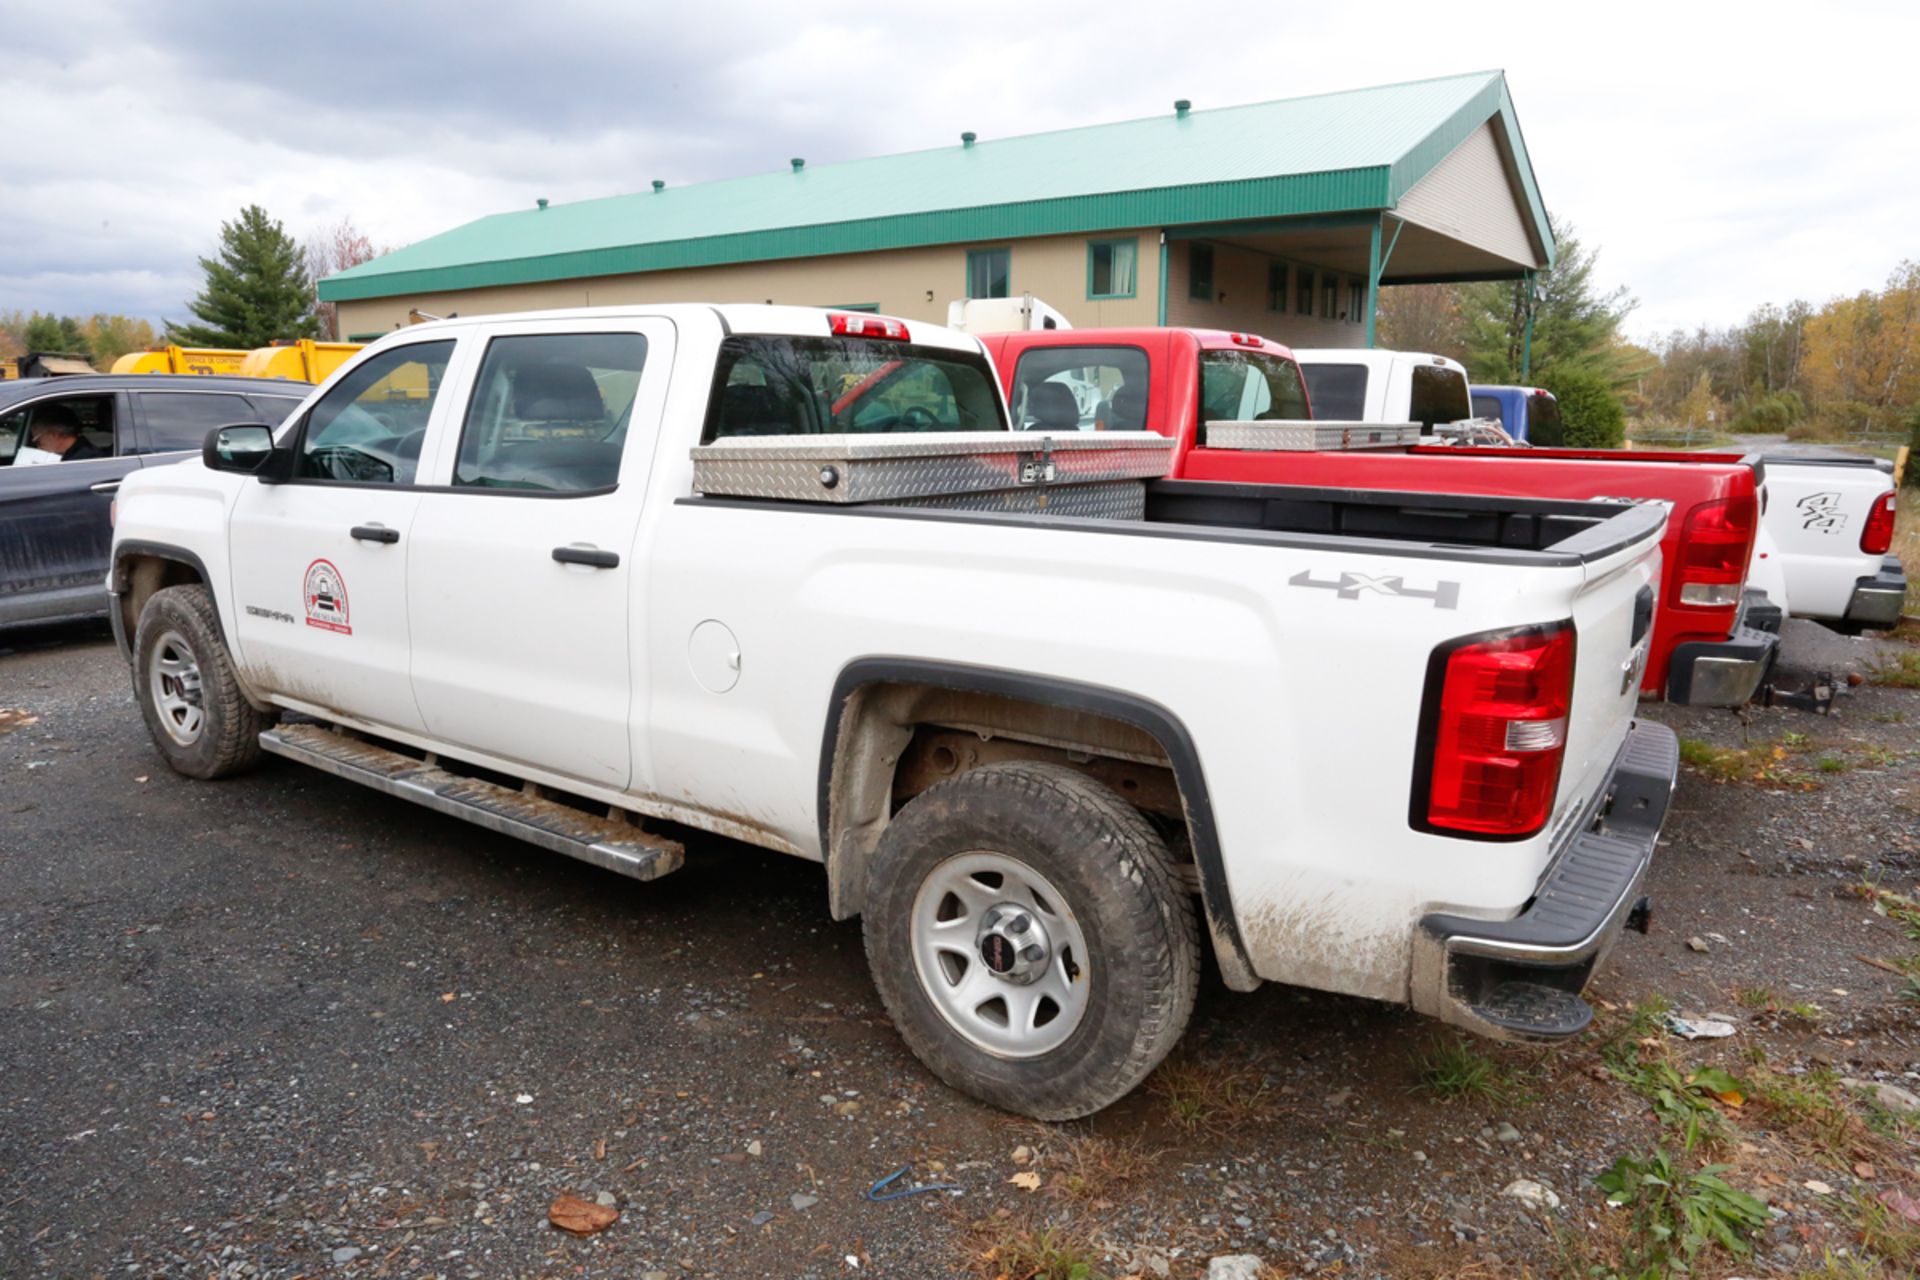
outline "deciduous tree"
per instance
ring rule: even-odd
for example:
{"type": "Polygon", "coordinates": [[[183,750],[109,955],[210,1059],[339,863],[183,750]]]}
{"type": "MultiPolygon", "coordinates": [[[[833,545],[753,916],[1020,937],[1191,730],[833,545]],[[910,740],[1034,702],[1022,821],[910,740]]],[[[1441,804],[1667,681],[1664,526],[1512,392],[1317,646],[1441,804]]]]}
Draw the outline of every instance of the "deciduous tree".
{"type": "Polygon", "coordinates": [[[361,264],[392,250],[376,248],[371,238],[354,225],[350,217],[343,216],[339,221],[321,228],[307,238],[304,247],[306,269],[316,288],[312,306],[321,336],[328,340],[339,340],[336,304],[319,300],[316,286],[325,277],[361,264]]]}

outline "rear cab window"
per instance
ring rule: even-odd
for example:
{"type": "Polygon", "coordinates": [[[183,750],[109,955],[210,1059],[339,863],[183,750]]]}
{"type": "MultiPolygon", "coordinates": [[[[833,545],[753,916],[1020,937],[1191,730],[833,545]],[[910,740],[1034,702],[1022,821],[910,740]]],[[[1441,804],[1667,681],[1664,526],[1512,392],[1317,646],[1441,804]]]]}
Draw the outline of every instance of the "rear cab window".
{"type": "Polygon", "coordinates": [[[1311,364],[1304,371],[1316,417],[1323,420],[1355,422],[1364,420],[1369,374],[1367,366],[1359,364],[1311,364]]]}
{"type": "Polygon", "coordinates": [[[1536,393],[1527,398],[1527,441],[1539,447],[1560,447],[1564,445],[1564,430],[1562,417],[1555,397],[1548,393],[1536,393]]]}
{"type": "Polygon", "coordinates": [[[1418,364],[1411,371],[1410,400],[1407,420],[1419,423],[1427,431],[1439,424],[1455,422],[1471,417],[1473,412],[1466,379],[1460,371],[1442,365],[1418,364]]]}
{"type": "Polygon", "coordinates": [[[701,443],[728,437],[851,433],[870,434],[946,431],[1005,431],[1007,426],[991,367],[983,353],[859,337],[824,337],[762,334],[728,336],[721,345],[701,443]]]}
{"type": "Polygon", "coordinates": [[[1150,364],[1146,352],[1136,347],[1041,346],[1027,350],[1017,360],[1009,409],[1016,429],[1058,431],[1083,430],[1146,430],[1150,364]]]}
{"type": "Polygon", "coordinates": [[[1201,419],[1206,421],[1303,420],[1309,417],[1307,390],[1296,362],[1273,354],[1226,349],[1207,349],[1200,351],[1201,419]]]}
{"type": "Polygon", "coordinates": [[[1503,413],[1500,399],[1494,395],[1476,394],[1471,399],[1473,416],[1496,423],[1503,423],[1503,413]]]}

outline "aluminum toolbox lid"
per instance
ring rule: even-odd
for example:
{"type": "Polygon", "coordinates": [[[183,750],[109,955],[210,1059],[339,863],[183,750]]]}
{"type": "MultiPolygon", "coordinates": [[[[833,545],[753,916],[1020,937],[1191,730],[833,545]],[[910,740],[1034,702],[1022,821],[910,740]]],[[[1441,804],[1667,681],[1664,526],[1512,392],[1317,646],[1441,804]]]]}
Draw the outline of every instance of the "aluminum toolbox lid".
{"type": "Polygon", "coordinates": [[[835,503],[882,501],[1060,485],[1162,478],[1171,470],[1173,440],[1151,432],[994,432],[835,434],[735,437],[692,448],[694,490],[705,495],[770,498],[835,503]]]}
{"type": "Polygon", "coordinates": [[[1320,420],[1209,420],[1204,423],[1205,441],[1208,448],[1250,451],[1327,451],[1401,448],[1419,443],[1422,428],[1416,423],[1379,423],[1320,420]]]}

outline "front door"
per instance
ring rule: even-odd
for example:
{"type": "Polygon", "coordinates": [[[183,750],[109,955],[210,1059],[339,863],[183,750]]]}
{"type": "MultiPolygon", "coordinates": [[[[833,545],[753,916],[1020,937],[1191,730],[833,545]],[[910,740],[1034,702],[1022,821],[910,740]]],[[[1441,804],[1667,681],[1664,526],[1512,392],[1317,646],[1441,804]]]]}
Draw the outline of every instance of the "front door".
{"type": "Polygon", "coordinates": [[[640,633],[630,631],[631,601],[641,596],[645,565],[636,563],[634,543],[673,356],[673,329],[666,321],[640,319],[609,323],[546,321],[489,327],[476,334],[478,371],[462,412],[457,445],[441,452],[437,484],[424,494],[412,530],[410,617],[414,693],[429,732],[438,741],[620,791],[634,776],[629,723],[640,633]]]}
{"type": "Polygon", "coordinates": [[[280,700],[315,712],[335,711],[377,725],[418,732],[424,727],[412,694],[409,673],[408,561],[423,456],[437,437],[439,393],[456,350],[455,339],[438,339],[390,348],[363,361],[311,407],[279,443],[295,451],[294,476],[284,484],[246,483],[229,523],[238,659],[250,682],[280,700]]]}
{"type": "Polygon", "coordinates": [[[122,479],[142,464],[127,446],[124,395],[77,393],[44,395],[0,413],[0,624],[105,612],[108,601],[105,585],[111,542],[110,505],[122,479]],[[66,448],[64,454],[33,447],[34,439],[66,448]]]}

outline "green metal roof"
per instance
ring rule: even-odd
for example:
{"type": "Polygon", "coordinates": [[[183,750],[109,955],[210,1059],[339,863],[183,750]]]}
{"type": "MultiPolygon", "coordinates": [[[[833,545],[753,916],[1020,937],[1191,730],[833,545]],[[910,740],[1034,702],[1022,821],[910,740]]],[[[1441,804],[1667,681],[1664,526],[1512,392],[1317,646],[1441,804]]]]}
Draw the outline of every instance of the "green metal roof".
{"type": "Polygon", "coordinates": [[[916,246],[1106,230],[1387,209],[1470,134],[1498,114],[1514,152],[1535,232],[1551,260],[1552,239],[1502,73],[1486,72],[994,140],[491,215],[329,277],[318,285],[321,298],[331,301],[916,246]]]}

